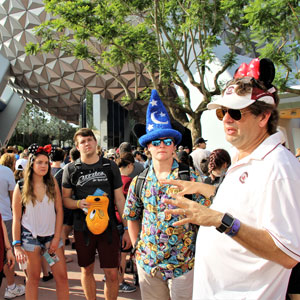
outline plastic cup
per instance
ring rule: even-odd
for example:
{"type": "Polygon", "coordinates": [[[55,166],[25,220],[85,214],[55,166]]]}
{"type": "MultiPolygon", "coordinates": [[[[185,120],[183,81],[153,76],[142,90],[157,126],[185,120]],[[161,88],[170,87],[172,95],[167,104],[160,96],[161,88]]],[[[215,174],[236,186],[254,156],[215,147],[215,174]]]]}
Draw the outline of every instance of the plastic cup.
{"type": "Polygon", "coordinates": [[[27,268],[27,262],[23,262],[25,263],[19,263],[19,269],[22,270],[26,270],[27,268]]]}

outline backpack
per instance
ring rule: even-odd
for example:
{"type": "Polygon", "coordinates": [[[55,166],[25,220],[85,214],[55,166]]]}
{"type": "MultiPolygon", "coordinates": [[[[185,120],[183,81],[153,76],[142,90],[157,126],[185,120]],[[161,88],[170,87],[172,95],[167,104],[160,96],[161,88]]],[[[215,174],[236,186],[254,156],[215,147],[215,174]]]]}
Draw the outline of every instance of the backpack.
{"type": "MultiPolygon", "coordinates": [[[[142,172],[138,175],[134,189],[134,193],[137,197],[139,200],[141,197],[142,191],[144,186],[145,180],[147,176],[149,169],[149,167],[145,168],[143,172],[142,172]]],[[[187,165],[182,163],[178,163],[179,165],[178,176],[181,180],[190,181],[190,167],[187,165]]],[[[192,195],[187,195],[186,197],[190,199],[191,199],[192,195]]]]}
{"type": "MultiPolygon", "coordinates": [[[[24,178],[23,178],[19,180],[18,179],[17,183],[19,187],[21,194],[22,194],[23,187],[24,183],[24,178]]],[[[22,203],[22,215],[24,214],[25,210],[25,206],[23,202],[22,203]]]]}
{"type": "Polygon", "coordinates": [[[62,168],[60,168],[53,176],[57,181],[60,191],[60,192],[62,196],[62,178],[64,169],[62,168]]]}
{"type": "Polygon", "coordinates": [[[22,193],[22,191],[24,183],[24,179],[23,178],[19,180],[18,180],[17,184],[19,185],[19,188],[22,193]]]}

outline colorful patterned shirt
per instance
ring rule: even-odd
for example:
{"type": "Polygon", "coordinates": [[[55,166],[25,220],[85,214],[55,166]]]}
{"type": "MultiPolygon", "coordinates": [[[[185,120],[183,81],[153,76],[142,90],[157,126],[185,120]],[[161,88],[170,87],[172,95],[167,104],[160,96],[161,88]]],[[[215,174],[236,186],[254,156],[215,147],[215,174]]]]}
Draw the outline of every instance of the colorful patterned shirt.
{"type": "MultiPolygon", "coordinates": [[[[197,231],[197,227],[192,224],[187,224],[180,226],[173,226],[172,224],[181,218],[179,216],[173,215],[166,215],[163,211],[167,208],[174,208],[174,206],[165,204],[161,200],[165,198],[170,198],[170,185],[162,185],[159,183],[151,163],[141,195],[141,199],[137,198],[134,192],[134,189],[137,177],[134,178],[130,186],[128,193],[124,210],[124,217],[128,220],[141,220],[142,225],[138,243],[136,249],[136,259],[140,266],[149,274],[153,276],[159,270],[165,280],[179,276],[187,272],[192,269],[194,265],[195,245],[197,231]]],[[[174,159],[171,172],[166,179],[178,179],[178,163],[174,159]]],[[[193,195],[193,200],[207,206],[210,206],[210,201],[199,195],[193,195]]],[[[201,178],[190,168],[190,177],[191,181],[201,181],[201,178]]]]}

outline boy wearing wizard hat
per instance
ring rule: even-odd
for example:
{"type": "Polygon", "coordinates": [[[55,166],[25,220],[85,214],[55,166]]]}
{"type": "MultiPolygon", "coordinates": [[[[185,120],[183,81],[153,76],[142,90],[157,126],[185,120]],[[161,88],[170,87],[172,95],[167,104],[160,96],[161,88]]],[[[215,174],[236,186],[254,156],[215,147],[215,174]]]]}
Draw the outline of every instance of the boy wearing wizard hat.
{"type": "MultiPolygon", "coordinates": [[[[176,147],[180,143],[182,136],[180,132],[172,128],[169,116],[156,90],[153,90],[148,106],[145,132],[140,132],[139,143],[151,153],[152,159],[147,172],[138,198],[135,187],[138,177],[134,178],[130,186],[124,210],[124,216],[128,221],[129,233],[133,245],[135,245],[137,266],[142,299],[173,299],[191,299],[193,287],[192,285],[195,249],[196,229],[193,225],[180,226],[174,227],[172,224],[179,219],[178,216],[165,215],[164,211],[168,207],[163,203],[163,199],[170,198],[173,192],[170,185],[162,185],[160,181],[166,179],[179,179],[178,173],[181,167],[173,157],[176,147]]],[[[187,171],[186,180],[195,181],[201,181],[190,167],[187,171]]],[[[208,205],[203,197],[194,195],[192,199],[200,203],[208,205]]]]}

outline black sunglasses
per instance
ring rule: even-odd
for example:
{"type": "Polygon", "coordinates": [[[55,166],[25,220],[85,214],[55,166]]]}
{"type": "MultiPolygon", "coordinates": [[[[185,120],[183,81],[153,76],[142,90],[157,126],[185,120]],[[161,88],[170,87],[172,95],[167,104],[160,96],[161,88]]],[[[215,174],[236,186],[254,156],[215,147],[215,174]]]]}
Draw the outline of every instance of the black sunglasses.
{"type": "Polygon", "coordinates": [[[217,109],[216,112],[217,118],[221,121],[222,121],[226,113],[228,113],[232,119],[236,120],[237,121],[241,120],[243,114],[250,112],[249,110],[242,112],[241,110],[231,109],[219,108],[221,109],[217,109]]]}

